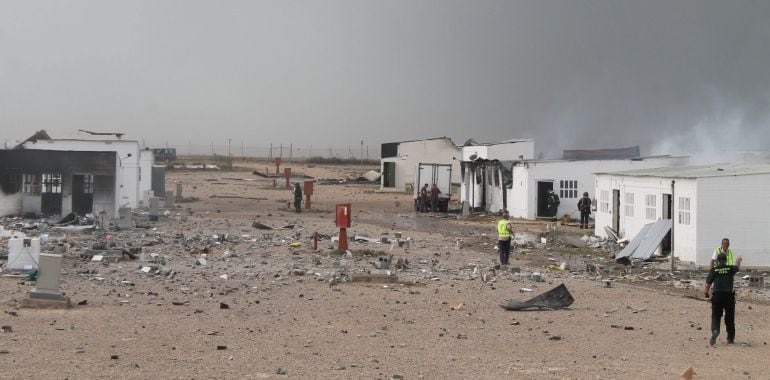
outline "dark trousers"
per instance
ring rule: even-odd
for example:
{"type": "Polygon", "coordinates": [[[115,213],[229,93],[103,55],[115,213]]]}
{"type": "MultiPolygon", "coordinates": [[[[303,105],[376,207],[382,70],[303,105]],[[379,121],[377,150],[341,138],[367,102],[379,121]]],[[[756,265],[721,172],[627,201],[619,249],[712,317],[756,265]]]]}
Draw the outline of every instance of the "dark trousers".
{"type": "Polygon", "coordinates": [[[580,222],[581,226],[584,225],[587,227],[589,222],[589,219],[590,211],[581,211],[580,214],[580,222]]]}
{"type": "Polygon", "coordinates": [[[438,200],[436,197],[435,199],[431,199],[431,210],[432,212],[436,212],[438,208],[438,200]]]}
{"type": "Polygon", "coordinates": [[[510,238],[506,240],[498,240],[498,244],[500,259],[500,265],[509,265],[510,248],[511,244],[511,240],[510,238]]]}
{"type": "Polygon", "coordinates": [[[294,202],[295,210],[298,213],[302,212],[301,211],[301,205],[302,199],[300,198],[295,198],[294,202]]]}
{"type": "Polygon", "coordinates": [[[735,304],[735,296],[733,292],[714,292],[711,299],[712,305],[712,309],[711,328],[712,332],[716,331],[718,333],[720,330],[720,321],[724,311],[724,319],[726,327],[728,341],[734,340],[735,336],[735,326],[734,322],[735,304]]]}

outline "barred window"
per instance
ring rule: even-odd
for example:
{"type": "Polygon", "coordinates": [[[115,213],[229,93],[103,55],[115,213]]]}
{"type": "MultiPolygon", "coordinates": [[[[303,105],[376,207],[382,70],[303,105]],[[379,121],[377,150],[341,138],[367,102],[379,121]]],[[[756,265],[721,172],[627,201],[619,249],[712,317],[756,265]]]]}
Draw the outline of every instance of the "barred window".
{"type": "Polygon", "coordinates": [[[684,225],[690,225],[690,197],[679,197],[678,202],[678,209],[679,207],[678,216],[678,223],[684,225]]]}
{"type": "Polygon", "coordinates": [[[578,180],[560,180],[560,193],[559,191],[560,198],[578,198],[578,180]]]}
{"type": "Polygon", "coordinates": [[[92,175],[84,175],[83,178],[84,184],[83,188],[83,192],[87,194],[93,194],[94,176],[92,175]]]}
{"type": "Polygon", "coordinates": [[[609,191],[607,190],[601,190],[600,193],[600,212],[607,213],[609,213],[609,191]]]}
{"type": "Polygon", "coordinates": [[[625,216],[630,217],[634,217],[634,193],[625,193],[624,209],[625,215],[625,216]]]}
{"type": "Polygon", "coordinates": [[[656,208],[656,195],[646,195],[645,199],[646,213],[646,219],[651,220],[655,220],[657,219],[656,208]]]}
{"type": "Polygon", "coordinates": [[[40,184],[37,175],[33,174],[23,174],[23,193],[31,193],[35,194],[40,193],[40,184]]]}
{"type": "Polygon", "coordinates": [[[42,193],[62,193],[61,185],[62,181],[61,180],[62,177],[61,174],[48,173],[44,173],[42,176],[42,193]]]}

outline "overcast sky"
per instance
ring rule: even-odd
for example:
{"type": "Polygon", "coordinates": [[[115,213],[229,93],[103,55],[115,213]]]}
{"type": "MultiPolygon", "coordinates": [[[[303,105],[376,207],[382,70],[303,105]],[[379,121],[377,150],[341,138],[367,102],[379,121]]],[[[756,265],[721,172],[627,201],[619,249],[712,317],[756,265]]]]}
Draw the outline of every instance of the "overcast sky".
{"type": "Polygon", "coordinates": [[[537,151],[642,145],[644,153],[723,146],[729,149],[770,149],[770,1],[645,0],[641,1],[514,1],[385,0],[317,1],[50,1],[0,0],[0,140],[23,138],[38,129],[122,131],[153,144],[227,144],[227,137],[250,146],[284,143],[346,146],[364,140],[376,150],[381,142],[448,136],[460,143],[471,137],[481,142],[534,137],[537,151]]]}

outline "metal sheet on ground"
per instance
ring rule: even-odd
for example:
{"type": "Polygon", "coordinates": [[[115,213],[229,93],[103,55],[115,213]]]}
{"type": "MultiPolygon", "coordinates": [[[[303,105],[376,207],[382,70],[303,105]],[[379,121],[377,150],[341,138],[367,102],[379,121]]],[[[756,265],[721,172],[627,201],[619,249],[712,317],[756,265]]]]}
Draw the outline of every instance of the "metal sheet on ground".
{"type": "Polygon", "coordinates": [[[560,284],[560,285],[527,301],[510,300],[505,304],[499,305],[504,309],[513,311],[530,309],[549,310],[553,310],[562,309],[570,306],[574,301],[574,299],[564,284],[560,284]]]}

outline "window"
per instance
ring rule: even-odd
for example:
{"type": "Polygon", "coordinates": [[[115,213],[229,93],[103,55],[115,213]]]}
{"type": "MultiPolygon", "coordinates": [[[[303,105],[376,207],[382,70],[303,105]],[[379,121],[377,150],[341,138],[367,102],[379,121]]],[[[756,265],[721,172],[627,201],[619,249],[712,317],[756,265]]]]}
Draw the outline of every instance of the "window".
{"type": "Polygon", "coordinates": [[[92,175],[84,175],[83,178],[84,184],[83,188],[83,192],[87,194],[93,194],[94,176],[92,175]]]}
{"type": "Polygon", "coordinates": [[[44,173],[42,176],[42,193],[61,193],[61,174],[44,173]]]}
{"type": "Polygon", "coordinates": [[[600,212],[607,213],[609,213],[609,191],[607,190],[601,190],[600,195],[600,212]]]}
{"type": "Polygon", "coordinates": [[[634,193],[625,193],[624,202],[624,215],[627,217],[634,217],[634,193]]]}
{"type": "Polygon", "coordinates": [[[578,194],[577,185],[578,181],[574,180],[560,180],[560,190],[559,194],[561,198],[577,198],[578,194]]]}
{"type": "Polygon", "coordinates": [[[678,223],[684,225],[690,225],[690,197],[679,197],[678,202],[678,209],[679,207],[678,216],[678,223]]]}
{"type": "Polygon", "coordinates": [[[23,193],[31,193],[35,194],[40,193],[40,187],[37,175],[31,174],[23,174],[23,193]]]}
{"type": "Polygon", "coordinates": [[[497,167],[493,167],[494,173],[494,186],[500,186],[500,175],[499,168],[497,167]]]}
{"type": "Polygon", "coordinates": [[[646,195],[645,199],[646,213],[646,219],[651,220],[655,220],[657,219],[656,214],[656,195],[646,195]]]}

